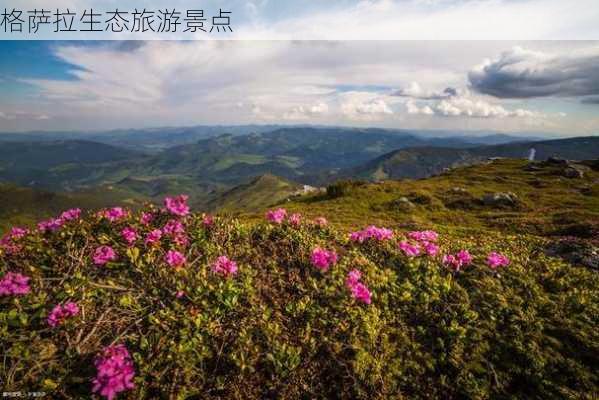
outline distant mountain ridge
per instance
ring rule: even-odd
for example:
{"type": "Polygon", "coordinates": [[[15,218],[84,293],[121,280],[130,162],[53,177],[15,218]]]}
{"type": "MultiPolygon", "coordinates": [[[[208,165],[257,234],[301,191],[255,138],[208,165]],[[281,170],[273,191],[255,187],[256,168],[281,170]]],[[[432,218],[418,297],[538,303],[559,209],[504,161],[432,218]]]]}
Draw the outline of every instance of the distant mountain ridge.
{"type": "Polygon", "coordinates": [[[576,138],[531,142],[515,143],[459,149],[439,147],[418,147],[401,149],[388,153],[362,165],[339,173],[337,177],[355,177],[372,180],[411,178],[423,178],[440,173],[446,168],[475,163],[494,157],[517,158],[523,159],[528,158],[531,149],[535,149],[535,159],[542,160],[553,157],[575,160],[582,160],[599,158],[599,137],[581,137],[576,138]]]}

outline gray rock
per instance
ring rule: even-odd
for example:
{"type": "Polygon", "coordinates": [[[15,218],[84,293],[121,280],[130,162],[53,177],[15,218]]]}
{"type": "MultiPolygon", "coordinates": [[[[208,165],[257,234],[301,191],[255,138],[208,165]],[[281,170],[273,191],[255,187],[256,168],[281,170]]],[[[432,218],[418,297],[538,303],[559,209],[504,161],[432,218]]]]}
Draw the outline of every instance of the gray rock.
{"type": "Polygon", "coordinates": [[[583,178],[585,173],[589,170],[589,168],[581,165],[575,164],[571,164],[563,170],[563,175],[568,178],[573,179],[579,179],[583,178]]]}
{"type": "Polygon", "coordinates": [[[599,248],[588,243],[566,240],[564,240],[559,242],[551,244],[546,251],[547,254],[551,256],[559,257],[572,264],[581,265],[594,270],[599,270],[599,248]]]}
{"type": "Polygon", "coordinates": [[[482,197],[483,202],[486,206],[499,207],[514,207],[518,205],[519,201],[517,195],[511,192],[505,192],[507,193],[500,192],[489,194],[482,197]]]}

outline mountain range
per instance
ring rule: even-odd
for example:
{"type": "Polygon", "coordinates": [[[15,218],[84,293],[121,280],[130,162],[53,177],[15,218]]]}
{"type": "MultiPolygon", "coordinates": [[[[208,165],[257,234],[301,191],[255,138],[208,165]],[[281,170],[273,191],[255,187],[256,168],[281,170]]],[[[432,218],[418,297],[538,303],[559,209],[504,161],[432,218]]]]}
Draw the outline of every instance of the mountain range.
{"type": "Polygon", "coordinates": [[[304,185],[324,186],[341,179],[360,179],[373,181],[406,178],[422,178],[443,172],[446,168],[477,163],[493,157],[526,158],[534,146],[538,160],[553,156],[571,159],[586,159],[599,158],[599,137],[588,137],[550,140],[493,133],[470,136],[452,132],[434,137],[432,132],[415,132],[379,129],[301,126],[290,127],[272,126],[240,126],[236,127],[204,127],[133,130],[78,134],[71,132],[0,134],[0,181],[45,191],[87,193],[94,191],[113,199],[127,199],[131,202],[153,201],[167,194],[189,193],[195,205],[209,209],[238,204],[251,208],[296,192],[304,185]],[[270,185],[281,190],[279,194],[266,188],[270,185]],[[248,193],[261,193],[255,196],[248,193]]]}

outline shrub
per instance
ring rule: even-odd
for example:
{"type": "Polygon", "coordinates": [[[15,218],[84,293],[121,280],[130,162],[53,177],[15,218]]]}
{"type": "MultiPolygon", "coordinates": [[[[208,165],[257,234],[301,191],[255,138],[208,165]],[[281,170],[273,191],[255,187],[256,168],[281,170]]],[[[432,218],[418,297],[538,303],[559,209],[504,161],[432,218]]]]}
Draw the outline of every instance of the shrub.
{"type": "Polygon", "coordinates": [[[0,250],[0,279],[10,272],[30,277],[28,294],[0,296],[0,350],[4,356],[0,369],[0,380],[5,391],[42,390],[57,398],[89,398],[93,392],[117,394],[121,399],[190,398],[334,398],[346,399],[397,398],[589,398],[598,391],[599,337],[597,331],[599,280],[596,274],[533,251],[537,244],[517,235],[500,244],[487,237],[478,238],[476,244],[440,237],[441,251],[430,257],[424,251],[408,258],[397,244],[409,240],[412,246],[425,246],[427,238],[395,231],[380,241],[376,235],[365,235],[363,240],[350,241],[347,233],[309,223],[248,223],[216,217],[207,225],[204,217],[195,214],[177,217],[190,240],[178,241],[175,233],[163,234],[157,243],[145,245],[143,238],[151,231],[163,228],[174,217],[159,210],[145,210],[152,213],[151,223],[129,213],[123,218],[111,222],[100,214],[65,222],[60,229],[6,238],[12,251],[0,250]],[[75,302],[80,310],[54,327],[48,326],[48,317],[55,306],[75,302]],[[458,271],[443,264],[443,256],[468,248],[473,258],[458,271]],[[316,247],[336,252],[336,260],[326,269],[314,267],[312,259],[316,247]],[[107,245],[119,256],[103,265],[94,265],[94,252],[107,245]],[[486,258],[494,250],[509,258],[509,265],[490,269],[486,258]],[[172,268],[164,258],[169,251],[177,251],[187,260],[180,268],[172,268]],[[120,234],[128,226],[141,234],[132,244],[120,234]],[[106,374],[114,364],[119,371],[118,382],[110,383],[106,374]]]}

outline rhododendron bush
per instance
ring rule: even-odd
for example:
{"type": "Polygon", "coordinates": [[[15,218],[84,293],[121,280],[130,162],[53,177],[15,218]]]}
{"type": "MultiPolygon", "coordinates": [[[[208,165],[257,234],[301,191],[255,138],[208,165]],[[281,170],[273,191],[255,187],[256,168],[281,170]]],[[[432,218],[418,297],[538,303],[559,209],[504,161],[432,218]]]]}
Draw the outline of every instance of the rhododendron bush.
{"type": "MultiPolygon", "coordinates": [[[[597,330],[599,283],[596,272],[568,265],[534,250],[535,244],[516,236],[502,238],[480,237],[465,241],[430,230],[414,231],[365,224],[352,231],[333,229],[323,216],[315,220],[277,208],[266,213],[260,224],[189,212],[186,195],[167,199],[164,208],[149,207],[139,212],[118,208],[92,213],[70,211],[34,229],[13,228],[0,240],[0,348],[4,357],[0,367],[0,381],[5,391],[46,391],[53,398],[155,399],[160,398],[407,398],[590,398],[599,388],[596,366],[599,361],[599,334],[597,330]]],[[[334,224],[334,214],[326,217],[334,224]]]]}

